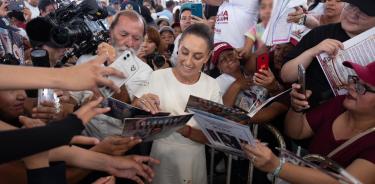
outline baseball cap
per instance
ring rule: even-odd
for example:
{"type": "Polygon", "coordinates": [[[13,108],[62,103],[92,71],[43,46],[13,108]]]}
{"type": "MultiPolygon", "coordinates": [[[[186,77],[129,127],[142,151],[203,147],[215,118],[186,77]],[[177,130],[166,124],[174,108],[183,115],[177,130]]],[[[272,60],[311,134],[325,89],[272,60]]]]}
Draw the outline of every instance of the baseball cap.
{"type": "Polygon", "coordinates": [[[211,60],[211,61],[214,65],[218,64],[218,60],[221,53],[227,50],[234,50],[234,49],[229,43],[225,42],[217,42],[219,43],[215,43],[213,53],[211,60]]]}
{"type": "Polygon", "coordinates": [[[172,27],[168,26],[164,26],[159,29],[159,34],[163,34],[161,33],[168,31],[172,33],[173,35],[174,33],[174,31],[172,27]]]}
{"type": "Polygon", "coordinates": [[[353,62],[348,61],[344,61],[346,62],[343,62],[343,65],[349,68],[352,68],[361,80],[373,86],[375,86],[375,62],[372,62],[368,64],[365,66],[360,65],[353,62]]]}
{"type": "Polygon", "coordinates": [[[343,1],[351,4],[356,6],[357,7],[363,12],[365,13],[369,16],[375,16],[375,1],[373,0],[343,0],[343,1]]]}
{"type": "Polygon", "coordinates": [[[161,17],[160,15],[156,21],[157,25],[159,25],[161,21],[165,21],[169,23],[169,18],[167,16],[161,15],[161,17]]]}

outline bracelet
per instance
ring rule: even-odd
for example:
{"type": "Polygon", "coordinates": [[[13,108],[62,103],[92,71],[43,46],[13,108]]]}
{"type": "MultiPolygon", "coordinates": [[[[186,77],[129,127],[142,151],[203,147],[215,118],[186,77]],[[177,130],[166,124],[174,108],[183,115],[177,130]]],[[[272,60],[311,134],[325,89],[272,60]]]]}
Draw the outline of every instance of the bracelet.
{"type": "Polygon", "coordinates": [[[272,173],[273,176],[275,177],[279,177],[280,171],[281,173],[282,168],[285,163],[285,160],[283,159],[278,160],[280,161],[278,167],[276,168],[275,169],[272,173]]]}
{"type": "Polygon", "coordinates": [[[305,14],[299,19],[298,24],[301,25],[305,25],[307,17],[307,15],[305,14]]]}

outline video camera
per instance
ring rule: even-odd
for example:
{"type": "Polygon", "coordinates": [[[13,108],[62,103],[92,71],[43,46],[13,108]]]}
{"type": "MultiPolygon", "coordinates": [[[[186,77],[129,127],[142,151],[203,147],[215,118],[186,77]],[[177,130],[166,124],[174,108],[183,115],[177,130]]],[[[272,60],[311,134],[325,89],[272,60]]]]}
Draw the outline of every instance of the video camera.
{"type": "Polygon", "coordinates": [[[59,8],[45,17],[39,17],[32,20],[27,24],[26,30],[32,44],[37,47],[44,44],[56,48],[72,48],[70,51],[66,52],[61,62],[65,63],[70,57],[74,56],[78,57],[84,54],[94,53],[101,42],[107,42],[109,39],[109,33],[108,26],[103,19],[105,19],[108,14],[106,10],[98,6],[97,2],[94,0],[85,0],[78,5],[75,1],[67,3],[61,1],[57,3],[59,8]]]}

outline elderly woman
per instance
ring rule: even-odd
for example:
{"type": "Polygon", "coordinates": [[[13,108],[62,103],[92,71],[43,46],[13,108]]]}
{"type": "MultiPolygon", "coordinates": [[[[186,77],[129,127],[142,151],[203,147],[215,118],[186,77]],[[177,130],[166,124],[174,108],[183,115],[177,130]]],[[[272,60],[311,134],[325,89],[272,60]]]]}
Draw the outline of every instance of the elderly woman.
{"type": "MultiPolygon", "coordinates": [[[[375,120],[375,78],[373,74],[375,71],[375,61],[365,67],[345,61],[345,66],[352,68],[358,76],[348,76],[349,87],[347,96],[338,96],[322,105],[310,110],[305,114],[303,110],[308,106],[307,98],[311,95],[311,91],[307,91],[307,95],[296,92],[301,86],[294,84],[291,96],[292,109],[288,112],[285,123],[286,133],[293,138],[297,139],[312,138],[309,148],[310,153],[328,156],[346,169],[351,174],[363,183],[375,183],[375,120]],[[353,138],[361,134],[361,138],[354,140],[353,138]],[[341,146],[349,140],[350,143],[345,146],[341,146]]],[[[292,183],[339,183],[331,178],[313,169],[298,166],[288,163],[283,163],[264,145],[257,143],[255,147],[248,145],[244,146],[247,156],[252,159],[254,165],[263,171],[272,173],[292,183]]]]}
{"type": "MultiPolygon", "coordinates": [[[[207,99],[212,101],[221,103],[222,101],[219,91],[219,87],[216,80],[201,72],[203,65],[207,62],[210,57],[210,53],[213,47],[213,39],[209,28],[203,24],[194,24],[187,28],[182,34],[178,50],[177,64],[174,68],[170,68],[154,71],[150,78],[149,85],[140,90],[136,95],[139,98],[135,100],[133,104],[153,113],[160,111],[168,111],[173,115],[184,114],[185,109],[189,96],[192,95],[207,99]]],[[[153,183],[160,184],[168,184],[207,183],[206,174],[205,148],[203,144],[207,142],[206,138],[199,128],[199,127],[193,118],[183,128],[167,137],[154,141],[151,152],[151,155],[160,160],[161,164],[155,167],[156,174],[153,183]]]]}

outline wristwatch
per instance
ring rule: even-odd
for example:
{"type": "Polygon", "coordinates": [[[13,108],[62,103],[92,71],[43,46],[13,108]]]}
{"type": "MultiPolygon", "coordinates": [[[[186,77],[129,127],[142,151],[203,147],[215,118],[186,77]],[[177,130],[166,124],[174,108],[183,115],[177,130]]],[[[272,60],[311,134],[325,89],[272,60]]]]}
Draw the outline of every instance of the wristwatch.
{"type": "Polygon", "coordinates": [[[305,25],[307,17],[307,15],[305,14],[299,19],[298,24],[301,25],[305,25]]]}

